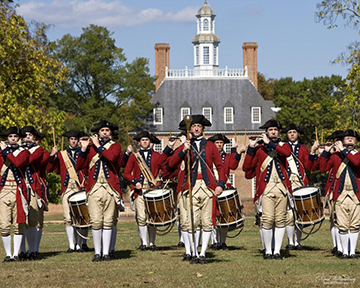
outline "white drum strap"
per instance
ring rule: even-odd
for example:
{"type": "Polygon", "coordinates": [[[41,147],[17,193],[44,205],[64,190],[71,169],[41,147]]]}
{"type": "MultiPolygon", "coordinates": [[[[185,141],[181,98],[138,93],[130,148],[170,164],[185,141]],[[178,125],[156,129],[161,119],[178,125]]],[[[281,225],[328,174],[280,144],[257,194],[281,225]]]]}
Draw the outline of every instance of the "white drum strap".
{"type": "MultiPolygon", "coordinates": [[[[89,167],[90,170],[96,162],[100,159],[100,153],[97,153],[91,160],[89,167]]],[[[109,149],[111,145],[115,143],[116,142],[110,141],[108,142],[103,146],[105,149],[109,149]]]]}
{"type": "Polygon", "coordinates": [[[349,162],[349,159],[347,158],[345,158],[342,162],[337,171],[336,175],[336,179],[339,179],[344,169],[345,169],[349,162]]]}
{"type": "Polygon", "coordinates": [[[214,163],[213,162],[213,167],[214,177],[217,182],[219,178],[219,174],[214,163]]]}
{"type": "Polygon", "coordinates": [[[291,156],[287,157],[287,162],[288,162],[291,173],[292,174],[294,174],[299,177],[300,176],[296,165],[295,160],[293,156],[294,155],[289,155],[291,156]]]}
{"type": "Polygon", "coordinates": [[[261,166],[261,172],[264,172],[265,170],[273,159],[276,157],[277,153],[277,152],[278,151],[274,150],[269,153],[269,154],[263,162],[261,166]]]}
{"type": "Polygon", "coordinates": [[[80,186],[80,182],[78,176],[72,163],[70,159],[66,150],[60,152],[64,160],[65,168],[66,166],[67,171],[69,174],[70,179],[74,180],[77,184],[78,185],[80,186]]]}

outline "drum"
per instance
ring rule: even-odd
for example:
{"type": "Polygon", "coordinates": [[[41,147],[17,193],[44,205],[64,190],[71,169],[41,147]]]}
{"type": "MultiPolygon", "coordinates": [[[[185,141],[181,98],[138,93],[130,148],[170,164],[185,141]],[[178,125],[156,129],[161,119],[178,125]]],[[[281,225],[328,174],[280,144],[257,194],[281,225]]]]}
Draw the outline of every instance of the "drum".
{"type": "Polygon", "coordinates": [[[90,224],[89,215],[86,203],[86,194],[85,190],[81,190],[72,194],[68,197],[68,201],[70,209],[70,214],[72,221],[72,226],[78,228],[84,228],[92,226],[90,224]]]}
{"type": "Polygon", "coordinates": [[[145,193],[144,192],[144,197],[147,216],[148,220],[147,219],[147,224],[151,226],[164,226],[169,225],[176,221],[176,206],[171,189],[157,189],[155,190],[151,190],[145,193]]]}
{"type": "Polygon", "coordinates": [[[295,201],[295,208],[297,216],[296,223],[305,227],[317,224],[321,222],[325,219],[324,208],[323,210],[323,205],[320,198],[320,192],[319,188],[310,186],[303,187],[299,187],[293,190],[293,197],[295,201]]]}
{"type": "Polygon", "coordinates": [[[237,190],[233,189],[229,189],[223,191],[217,198],[218,207],[220,214],[217,218],[217,228],[228,228],[229,231],[244,227],[245,216],[242,211],[242,207],[240,199],[237,190]]]}

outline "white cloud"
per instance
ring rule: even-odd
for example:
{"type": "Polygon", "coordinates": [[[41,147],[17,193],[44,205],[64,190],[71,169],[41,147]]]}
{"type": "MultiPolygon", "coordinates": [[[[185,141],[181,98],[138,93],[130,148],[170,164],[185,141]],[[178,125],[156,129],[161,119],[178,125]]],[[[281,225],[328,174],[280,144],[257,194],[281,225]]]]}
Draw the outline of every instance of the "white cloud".
{"type": "Polygon", "coordinates": [[[33,20],[49,24],[53,24],[58,27],[77,28],[88,26],[90,24],[95,24],[109,27],[132,26],[140,25],[145,23],[158,22],[193,22],[197,11],[199,7],[186,7],[178,11],[166,12],[160,9],[154,8],[149,8],[141,10],[132,8],[125,5],[119,0],[112,0],[108,1],[102,0],[53,0],[49,2],[31,0],[30,2],[21,4],[17,11],[21,15],[28,21],[33,20]]]}

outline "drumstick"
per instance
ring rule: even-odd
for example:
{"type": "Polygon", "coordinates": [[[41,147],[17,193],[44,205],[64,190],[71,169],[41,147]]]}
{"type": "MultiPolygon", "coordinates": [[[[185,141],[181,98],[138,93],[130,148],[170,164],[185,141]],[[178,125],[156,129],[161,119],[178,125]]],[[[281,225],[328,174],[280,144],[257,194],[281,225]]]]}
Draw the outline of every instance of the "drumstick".
{"type": "Polygon", "coordinates": [[[322,129],[321,136],[321,143],[323,143],[323,131],[322,129]]]}
{"type": "Polygon", "coordinates": [[[237,133],[236,126],[235,124],[234,129],[235,143],[239,142],[237,140],[237,133]]]}
{"type": "Polygon", "coordinates": [[[53,140],[54,148],[56,145],[55,133],[55,129],[53,126],[52,128],[53,136],[53,140]]]}
{"type": "Polygon", "coordinates": [[[247,130],[245,127],[244,134],[244,146],[246,146],[247,138],[247,130]]]}
{"type": "Polygon", "coordinates": [[[129,136],[128,130],[126,127],[125,129],[127,136],[129,144],[129,145],[133,144],[131,142],[130,134],[129,136]]]}
{"type": "Polygon", "coordinates": [[[315,127],[315,134],[316,140],[318,143],[318,136],[317,131],[317,127],[315,127]]]}
{"type": "Polygon", "coordinates": [[[64,137],[62,137],[61,140],[61,151],[63,151],[64,137]]]}

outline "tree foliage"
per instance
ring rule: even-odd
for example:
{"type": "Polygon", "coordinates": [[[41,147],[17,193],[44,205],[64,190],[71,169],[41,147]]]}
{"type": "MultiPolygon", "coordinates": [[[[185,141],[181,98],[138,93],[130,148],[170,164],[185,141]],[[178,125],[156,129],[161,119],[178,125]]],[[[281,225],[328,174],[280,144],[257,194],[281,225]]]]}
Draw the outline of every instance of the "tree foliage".
{"type": "Polygon", "coordinates": [[[63,87],[62,92],[55,100],[57,107],[67,112],[69,116],[67,126],[71,128],[89,129],[95,121],[105,118],[131,130],[142,124],[142,120],[152,107],[149,101],[155,89],[154,84],[155,78],[149,75],[148,60],[143,58],[138,58],[128,64],[122,49],[117,47],[110,31],[104,27],[91,25],[83,29],[83,33],[78,37],[67,34],[53,44],[53,55],[63,63],[69,70],[69,80],[63,87]]]}
{"type": "Polygon", "coordinates": [[[262,95],[265,100],[273,100],[274,94],[274,87],[275,83],[277,80],[272,78],[266,79],[264,75],[262,73],[258,72],[258,92],[262,95]]]}

